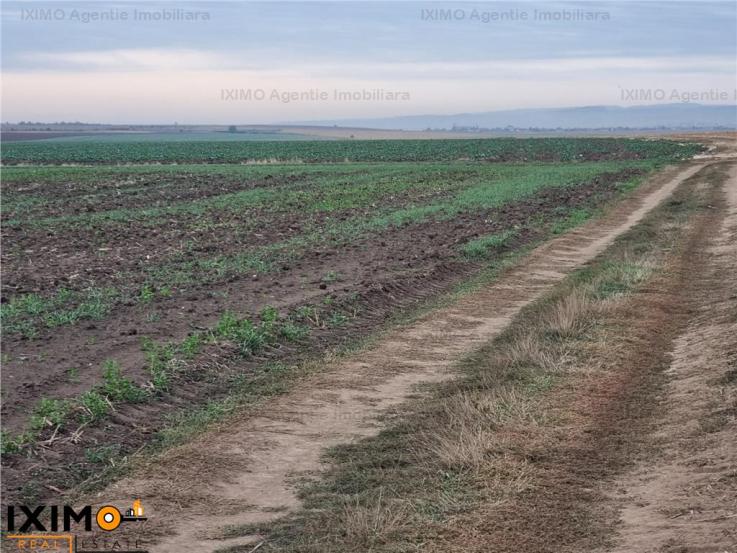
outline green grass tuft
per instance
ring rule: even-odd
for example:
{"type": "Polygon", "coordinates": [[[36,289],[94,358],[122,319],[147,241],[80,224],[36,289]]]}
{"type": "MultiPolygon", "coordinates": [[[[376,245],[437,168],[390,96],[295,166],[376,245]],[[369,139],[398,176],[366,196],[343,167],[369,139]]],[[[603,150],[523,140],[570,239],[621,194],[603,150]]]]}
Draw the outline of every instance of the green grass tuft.
{"type": "Polygon", "coordinates": [[[490,253],[498,251],[507,246],[512,239],[517,236],[517,230],[511,229],[502,232],[485,236],[471,241],[463,245],[462,252],[465,257],[476,260],[484,259],[488,257],[490,253]]]}
{"type": "Polygon", "coordinates": [[[129,379],[123,376],[120,366],[116,361],[108,360],[103,363],[103,384],[102,388],[104,392],[111,400],[135,402],[141,401],[146,397],[146,392],[129,379]]]}

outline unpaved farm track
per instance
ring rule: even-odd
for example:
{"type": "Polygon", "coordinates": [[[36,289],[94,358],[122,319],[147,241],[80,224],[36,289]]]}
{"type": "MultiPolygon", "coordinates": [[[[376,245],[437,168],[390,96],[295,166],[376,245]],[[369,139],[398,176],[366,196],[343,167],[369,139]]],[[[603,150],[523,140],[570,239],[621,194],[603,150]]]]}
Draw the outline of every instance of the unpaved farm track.
{"type": "Polygon", "coordinates": [[[691,302],[695,311],[684,331],[673,341],[671,354],[672,360],[665,373],[669,383],[657,399],[661,409],[655,421],[655,430],[645,439],[652,445],[649,456],[611,486],[611,500],[621,508],[621,522],[612,553],[679,553],[683,552],[734,553],[737,547],[737,164],[731,164],[725,194],[727,213],[720,227],[713,229],[712,241],[699,255],[704,270],[690,283],[694,292],[685,303],[691,302]]]}
{"type": "Polygon", "coordinates": [[[349,359],[336,361],[294,391],[265,405],[257,416],[241,421],[231,420],[229,426],[206,433],[185,445],[168,451],[136,475],[117,482],[99,495],[106,501],[127,502],[132,497],[140,497],[157,523],[141,529],[148,538],[157,533],[159,541],[150,550],[155,553],[202,552],[253,542],[257,537],[218,540],[223,526],[267,521],[299,505],[292,483],[294,477],[319,470],[321,455],[325,448],[378,432],[377,416],[413,395],[417,384],[435,382],[452,376],[452,366],[465,355],[496,337],[523,307],[547,292],[573,270],[590,261],[673,192],[676,187],[708,164],[691,164],[659,174],[601,218],[535,249],[527,258],[492,285],[469,294],[451,306],[430,313],[410,325],[395,329],[366,351],[349,359]]]}

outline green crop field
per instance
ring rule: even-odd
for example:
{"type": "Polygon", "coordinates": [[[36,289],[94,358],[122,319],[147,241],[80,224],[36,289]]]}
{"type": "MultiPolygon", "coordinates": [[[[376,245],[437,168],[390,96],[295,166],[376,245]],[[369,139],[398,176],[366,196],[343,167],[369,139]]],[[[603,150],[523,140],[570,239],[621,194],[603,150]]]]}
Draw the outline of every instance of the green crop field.
{"type": "MultiPolygon", "coordinates": [[[[3,144],[2,225],[4,370],[10,377],[4,390],[4,454],[14,459],[13,471],[31,470],[38,441],[64,438],[66,475],[70,486],[102,469],[110,458],[151,442],[150,432],[130,431],[130,422],[143,417],[165,443],[177,441],[174,430],[186,414],[181,405],[202,406],[246,385],[251,398],[278,393],[286,378],[282,363],[357,340],[401,312],[419,305],[481,273],[499,270],[508,261],[539,242],[583,223],[612,201],[634,189],[653,170],[698,152],[699,146],[666,141],[611,139],[267,142],[119,142],[50,141],[3,144]],[[82,424],[86,430],[82,441],[66,440],[82,424]],[[22,384],[29,373],[39,384],[29,389],[22,384]]],[[[205,416],[208,421],[223,414],[216,409],[205,416]]]]}
{"type": "Polygon", "coordinates": [[[685,159],[700,149],[698,145],[637,139],[587,138],[576,139],[562,138],[524,139],[410,140],[253,141],[198,142],[194,141],[161,142],[135,141],[132,137],[130,141],[98,141],[80,143],[81,139],[6,143],[2,149],[4,164],[29,163],[57,164],[72,163],[95,164],[138,163],[183,163],[187,162],[212,163],[299,161],[307,163],[328,162],[452,161],[457,160],[502,161],[571,161],[613,159],[647,159],[655,157],[672,160],[685,159]]]}

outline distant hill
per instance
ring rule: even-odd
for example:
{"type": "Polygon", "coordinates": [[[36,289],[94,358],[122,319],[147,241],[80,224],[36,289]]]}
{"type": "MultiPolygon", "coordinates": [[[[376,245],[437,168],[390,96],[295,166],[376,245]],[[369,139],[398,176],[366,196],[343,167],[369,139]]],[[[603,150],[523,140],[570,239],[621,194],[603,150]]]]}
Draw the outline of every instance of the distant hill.
{"type": "Polygon", "coordinates": [[[435,129],[477,130],[524,129],[562,129],[573,130],[596,129],[731,129],[737,129],[737,105],[707,105],[687,103],[627,107],[609,106],[599,106],[560,108],[525,109],[446,115],[423,115],[365,119],[350,119],[301,122],[301,124],[384,129],[418,130],[435,129]]]}

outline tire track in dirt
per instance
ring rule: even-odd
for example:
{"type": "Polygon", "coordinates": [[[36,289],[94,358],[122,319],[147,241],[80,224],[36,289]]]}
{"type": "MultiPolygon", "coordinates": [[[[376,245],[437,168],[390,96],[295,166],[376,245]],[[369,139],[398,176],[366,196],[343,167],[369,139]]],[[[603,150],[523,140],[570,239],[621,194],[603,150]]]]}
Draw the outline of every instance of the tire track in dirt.
{"type": "Polygon", "coordinates": [[[159,540],[150,550],[154,553],[195,551],[202,552],[253,542],[256,538],[221,539],[223,526],[263,522],[299,505],[292,483],[295,477],[320,470],[320,457],[325,448],[377,433],[381,426],[377,418],[415,393],[415,385],[439,381],[452,376],[451,368],[461,357],[497,336],[523,307],[539,298],[572,271],[592,259],[672,193],[677,186],[709,164],[701,163],[661,172],[603,217],[535,249],[527,258],[492,285],[466,295],[450,307],[437,310],[404,327],[395,329],[366,351],[345,360],[335,361],[298,389],[267,404],[257,416],[243,421],[229,421],[229,427],[213,430],[180,447],[168,451],[135,476],[121,480],[99,495],[107,500],[125,503],[139,496],[155,515],[156,526],[140,528],[141,537],[159,540]]]}
{"type": "Polygon", "coordinates": [[[674,342],[670,367],[665,372],[670,381],[658,402],[662,407],[655,424],[656,430],[647,439],[656,449],[656,455],[640,463],[611,486],[613,501],[621,505],[621,523],[614,548],[606,550],[615,553],[697,553],[733,553],[737,551],[737,388],[737,230],[737,164],[732,164],[725,190],[728,213],[705,252],[706,276],[697,284],[694,300],[698,307],[687,328],[674,342]],[[626,490],[624,498],[612,490],[626,490]]]}

